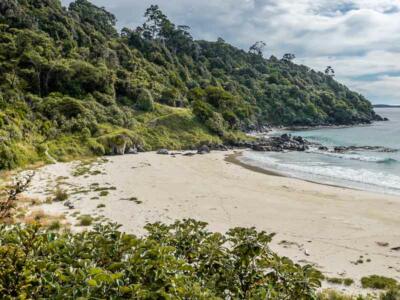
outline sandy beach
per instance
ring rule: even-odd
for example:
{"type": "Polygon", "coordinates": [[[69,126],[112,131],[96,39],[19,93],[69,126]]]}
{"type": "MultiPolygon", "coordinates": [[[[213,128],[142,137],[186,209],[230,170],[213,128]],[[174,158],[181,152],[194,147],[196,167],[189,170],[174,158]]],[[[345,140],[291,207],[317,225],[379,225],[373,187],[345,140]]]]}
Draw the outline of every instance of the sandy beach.
{"type": "MultiPolygon", "coordinates": [[[[50,214],[67,214],[67,220],[75,225],[77,213],[103,217],[108,220],[122,224],[122,230],[137,234],[143,234],[142,227],[148,222],[171,222],[177,219],[192,218],[208,222],[211,230],[222,232],[235,226],[254,227],[276,233],[271,247],[279,253],[287,256],[300,263],[312,263],[330,277],[349,277],[357,281],[363,276],[374,274],[389,276],[400,280],[400,252],[392,249],[400,246],[400,197],[370,193],[338,187],[327,186],[286,177],[281,177],[238,165],[232,159],[233,151],[191,156],[175,155],[159,155],[153,152],[131,155],[108,157],[86,166],[77,162],[52,164],[38,170],[26,195],[44,200],[52,194],[57,185],[69,193],[69,197],[75,208],[70,210],[58,201],[32,208],[41,209],[50,214]],[[104,208],[98,208],[99,204],[105,204],[104,208]]],[[[82,226],[74,229],[82,231],[82,226]]]]}

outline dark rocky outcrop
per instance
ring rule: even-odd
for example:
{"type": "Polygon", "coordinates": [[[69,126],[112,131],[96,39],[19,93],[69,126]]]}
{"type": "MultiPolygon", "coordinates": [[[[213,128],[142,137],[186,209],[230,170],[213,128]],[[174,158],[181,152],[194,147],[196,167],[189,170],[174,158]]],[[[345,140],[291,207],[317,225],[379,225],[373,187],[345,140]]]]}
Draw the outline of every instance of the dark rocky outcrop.
{"type": "Polygon", "coordinates": [[[235,147],[244,148],[249,148],[255,151],[263,151],[268,152],[272,151],[276,152],[287,151],[305,151],[309,149],[309,146],[313,144],[299,136],[293,136],[289,134],[285,134],[275,137],[271,137],[259,139],[257,141],[249,142],[239,142],[234,144],[235,147]]]}
{"type": "Polygon", "coordinates": [[[75,208],[71,201],[70,202],[69,200],[65,202],[64,205],[65,206],[69,209],[70,209],[70,210],[75,208]]]}
{"type": "Polygon", "coordinates": [[[318,150],[323,151],[329,151],[329,148],[325,146],[320,146],[319,145],[318,150]]]}
{"type": "Polygon", "coordinates": [[[166,149],[159,149],[157,152],[157,154],[164,155],[168,155],[169,153],[170,152],[166,149]]]}
{"type": "Polygon", "coordinates": [[[210,153],[211,150],[210,149],[207,145],[203,145],[199,147],[197,151],[198,154],[205,154],[210,153]]]}
{"type": "Polygon", "coordinates": [[[134,147],[129,148],[126,153],[127,154],[138,154],[139,151],[138,150],[136,147],[137,146],[132,146],[134,147]]]}

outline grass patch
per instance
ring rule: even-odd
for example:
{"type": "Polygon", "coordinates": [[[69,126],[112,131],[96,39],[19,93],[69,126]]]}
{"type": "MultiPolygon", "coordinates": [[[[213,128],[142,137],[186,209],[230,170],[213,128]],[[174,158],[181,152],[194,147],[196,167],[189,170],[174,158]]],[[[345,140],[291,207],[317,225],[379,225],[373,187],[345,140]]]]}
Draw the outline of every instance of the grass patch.
{"type": "Polygon", "coordinates": [[[109,195],[109,192],[106,190],[104,190],[100,192],[99,195],[101,197],[105,197],[109,195]]]}
{"type": "Polygon", "coordinates": [[[58,231],[61,227],[61,223],[57,220],[55,220],[51,222],[48,227],[49,230],[58,231]]]}
{"type": "Polygon", "coordinates": [[[372,276],[362,277],[361,282],[363,288],[382,289],[394,289],[396,288],[398,284],[396,280],[395,279],[383,276],[375,275],[370,275],[372,276]]]}
{"type": "Polygon", "coordinates": [[[61,189],[62,188],[57,188],[54,193],[54,198],[53,200],[57,202],[59,202],[67,200],[69,196],[68,195],[66,191],[61,189]]]}
{"type": "Polygon", "coordinates": [[[102,191],[116,190],[116,187],[98,187],[94,189],[95,192],[102,191]]]}
{"type": "Polygon", "coordinates": [[[92,191],[84,188],[77,188],[79,189],[75,189],[71,194],[72,195],[85,194],[85,195],[89,193],[90,192],[92,191]]]}
{"type": "Polygon", "coordinates": [[[78,177],[86,175],[87,176],[89,175],[94,176],[102,174],[102,171],[95,169],[94,171],[93,169],[95,166],[95,162],[93,159],[90,159],[83,161],[77,166],[72,174],[74,177],[78,177]]]}
{"type": "Polygon", "coordinates": [[[60,176],[56,178],[57,183],[58,182],[61,182],[66,180],[70,178],[65,176],[64,176],[60,176]]]}
{"type": "Polygon", "coordinates": [[[107,206],[104,204],[100,204],[96,206],[98,207],[96,208],[103,208],[107,206]]]}
{"type": "Polygon", "coordinates": [[[139,201],[137,197],[132,197],[130,198],[124,199],[120,199],[122,200],[135,202],[137,204],[141,204],[144,202],[140,200],[139,201]]]}
{"type": "Polygon", "coordinates": [[[51,230],[56,230],[57,225],[60,228],[61,224],[60,220],[62,220],[66,217],[63,215],[53,215],[47,214],[42,210],[35,210],[37,211],[32,211],[29,215],[25,215],[21,220],[20,218],[20,222],[26,224],[38,224],[47,228],[51,230]]]}
{"type": "Polygon", "coordinates": [[[87,215],[83,215],[78,218],[79,222],[79,225],[82,226],[90,226],[93,222],[93,218],[91,216],[87,215]]]}
{"type": "Polygon", "coordinates": [[[317,299],[318,300],[373,300],[370,298],[365,298],[361,296],[354,296],[346,295],[337,291],[329,289],[327,290],[325,290],[318,294],[317,299]]]}
{"type": "Polygon", "coordinates": [[[343,280],[343,284],[346,286],[351,286],[354,282],[354,280],[350,278],[344,278],[343,280]]]}
{"type": "Polygon", "coordinates": [[[351,286],[354,282],[354,280],[350,278],[330,277],[332,278],[326,277],[325,279],[328,283],[340,285],[351,286]]]}

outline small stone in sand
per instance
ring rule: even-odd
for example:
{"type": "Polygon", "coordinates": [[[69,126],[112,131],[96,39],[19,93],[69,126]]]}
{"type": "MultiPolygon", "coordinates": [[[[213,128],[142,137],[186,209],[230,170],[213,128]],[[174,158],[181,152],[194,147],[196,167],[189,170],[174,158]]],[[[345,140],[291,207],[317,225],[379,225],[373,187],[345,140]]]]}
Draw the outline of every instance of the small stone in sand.
{"type": "Polygon", "coordinates": [[[385,242],[376,242],[377,245],[383,247],[388,247],[389,245],[389,243],[385,242]]]}
{"type": "Polygon", "coordinates": [[[166,155],[170,154],[168,153],[170,152],[166,149],[161,149],[157,151],[157,154],[166,155]]]}

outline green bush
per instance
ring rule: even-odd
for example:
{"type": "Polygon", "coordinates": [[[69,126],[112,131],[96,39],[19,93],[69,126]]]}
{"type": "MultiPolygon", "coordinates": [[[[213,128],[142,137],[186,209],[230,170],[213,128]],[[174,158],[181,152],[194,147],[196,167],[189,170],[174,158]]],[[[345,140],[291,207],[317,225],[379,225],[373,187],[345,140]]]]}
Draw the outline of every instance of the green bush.
{"type": "Polygon", "coordinates": [[[154,110],[154,102],[153,97],[150,91],[146,89],[141,89],[138,95],[137,100],[136,107],[140,110],[148,112],[154,110]]]}
{"type": "Polygon", "coordinates": [[[106,151],[103,145],[99,143],[95,140],[90,139],[88,142],[88,145],[92,153],[94,153],[96,155],[101,156],[106,154],[106,151]]]}
{"type": "Polygon", "coordinates": [[[79,233],[63,232],[52,232],[36,226],[0,225],[0,293],[4,299],[22,298],[27,299],[99,299],[276,299],[315,299],[319,281],[320,274],[310,266],[301,267],[287,258],[281,257],[271,251],[268,246],[273,236],[263,232],[258,232],[254,229],[235,228],[224,234],[208,232],[206,224],[192,220],[186,220],[169,225],[158,223],[145,226],[148,233],[145,237],[138,237],[120,232],[117,225],[95,225],[93,230],[79,233]]]}
{"type": "Polygon", "coordinates": [[[377,275],[370,275],[372,276],[362,277],[361,279],[361,283],[363,288],[382,289],[387,289],[396,288],[398,283],[395,279],[377,275]]]}
{"type": "Polygon", "coordinates": [[[224,136],[226,126],[225,125],[225,121],[221,115],[221,114],[214,112],[211,117],[205,123],[206,126],[213,132],[219,135],[220,136],[224,136]]]}
{"type": "Polygon", "coordinates": [[[318,294],[317,299],[318,300],[373,300],[369,297],[357,296],[353,296],[347,295],[337,291],[333,290],[326,290],[318,294]]]}
{"type": "Polygon", "coordinates": [[[161,95],[160,102],[161,103],[171,106],[176,106],[176,103],[180,96],[178,91],[176,88],[173,88],[169,89],[164,89],[161,95]]]}
{"type": "Polygon", "coordinates": [[[354,280],[350,278],[346,278],[332,277],[333,278],[330,277],[326,278],[326,281],[333,284],[337,284],[341,285],[350,286],[354,283],[354,280]]]}
{"type": "Polygon", "coordinates": [[[87,215],[83,215],[79,217],[79,225],[82,226],[88,226],[92,225],[93,219],[91,216],[87,215]]]}
{"type": "Polygon", "coordinates": [[[343,284],[346,286],[351,286],[354,282],[354,280],[350,278],[347,278],[343,279],[343,284]]]}
{"type": "Polygon", "coordinates": [[[200,100],[197,100],[193,102],[193,112],[200,121],[205,122],[213,116],[213,111],[211,105],[200,100]]]}
{"type": "Polygon", "coordinates": [[[58,201],[59,202],[67,200],[69,196],[68,195],[66,191],[60,188],[57,188],[54,193],[54,201],[58,201]]]}
{"type": "Polygon", "coordinates": [[[400,288],[396,288],[398,289],[392,289],[381,294],[380,299],[381,300],[400,300],[400,288]]]}
{"type": "Polygon", "coordinates": [[[18,166],[17,156],[16,155],[12,150],[10,146],[6,143],[1,143],[0,146],[0,170],[3,169],[10,169],[14,168],[18,166]]]}
{"type": "Polygon", "coordinates": [[[54,220],[56,221],[51,222],[48,227],[48,229],[52,231],[52,230],[56,231],[60,229],[61,227],[61,225],[59,221],[58,220],[54,220]]]}

